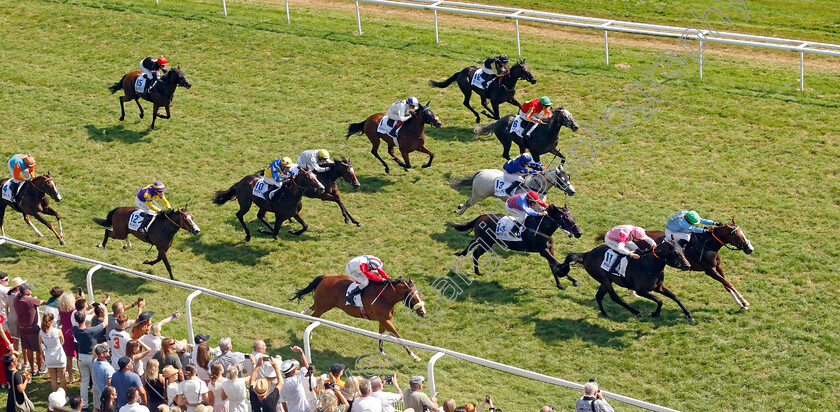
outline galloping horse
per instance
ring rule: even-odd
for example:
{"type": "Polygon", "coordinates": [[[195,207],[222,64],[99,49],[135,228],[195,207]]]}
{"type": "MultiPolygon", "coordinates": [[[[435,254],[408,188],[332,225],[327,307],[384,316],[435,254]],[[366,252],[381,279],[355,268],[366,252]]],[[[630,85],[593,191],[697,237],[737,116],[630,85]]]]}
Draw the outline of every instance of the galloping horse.
{"type": "MultiPolygon", "coordinates": [[[[450,187],[457,189],[472,186],[472,193],[467,202],[459,205],[455,213],[462,214],[470,207],[490,197],[495,196],[495,179],[503,175],[503,171],[495,169],[482,169],[471,177],[459,180],[453,178],[450,182],[450,187]]],[[[514,194],[523,193],[527,191],[536,191],[544,195],[553,187],[563,190],[565,194],[572,196],[576,193],[569,176],[563,169],[562,165],[553,169],[524,177],[524,183],[517,188],[514,194]]],[[[509,199],[508,195],[495,197],[505,200],[509,199]]]]}
{"type": "Polygon", "coordinates": [[[359,188],[361,185],[356,177],[355,172],[350,159],[341,158],[324,172],[316,172],[315,175],[326,189],[320,194],[314,194],[307,191],[303,194],[309,198],[317,198],[322,200],[336,202],[340,208],[346,224],[352,223],[358,226],[362,226],[349,212],[343,203],[339,192],[337,183],[339,179],[343,179],[355,188],[359,188]]]}
{"type": "Polygon", "coordinates": [[[394,161],[407,172],[411,166],[408,154],[418,150],[430,156],[428,163],[424,164],[423,169],[431,165],[434,155],[425,145],[424,127],[426,123],[438,128],[442,125],[439,119],[430,108],[428,101],[425,106],[421,104],[419,109],[415,111],[412,117],[404,123],[398,132],[398,147],[405,162],[401,162],[394,154],[394,138],[386,134],[378,133],[377,129],[381,119],[385,117],[385,113],[378,113],[370,116],[363,122],[351,124],[348,128],[347,138],[353,135],[364,133],[369,139],[372,144],[371,153],[384,165],[386,173],[390,173],[389,167],[379,155],[378,150],[381,138],[387,144],[388,152],[394,161]]]}
{"type": "MultiPolygon", "coordinates": [[[[724,246],[731,245],[731,250],[740,250],[749,256],[754,250],[752,244],[745,236],[743,232],[732,218],[732,224],[717,226],[704,233],[692,234],[690,241],[685,248],[685,255],[691,266],[691,270],[703,270],[709,276],[722,284],[742,310],[747,310],[750,304],[746,300],[725,277],[721,263],[720,249],[724,246]]],[[[664,231],[647,231],[648,236],[654,239],[664,239],[664,231]]]]}
{"type": "Polygon", "coordinates": [[[143,74],[141,71],[134,71],[124,75],[120,82],[115,83],[108,88],[112,94],[122,88],[125,94],[119,97],[121,108],[121,114],[120,121],[123,121],[125,117],[124,103],[133,100],[136,102],[140,111],[140,118],[144,118],[144,112],[142,107],[139,102],[139,98],[142,98],[153,103],[153,120],[150,127],[154,130],[156,118],[170,119],[170,105],[174,97],[175,90],[179,86],[191,88],[191,84],[185,77],[184,73],[178,67],[168,70],[157,84],[146,93],[136,93],[134,86],[137,78],[143,74]],[[166,116],[158,115],[158,109],[163,106],[166,111],[166,116]]]}
{"type": "MultiPolygon", "coordinates": [[[[5,231],[3,226],[6,207],[8,206],[21,213],[26,221],[39,237],[43,237],[43,235],[34,225],[30,219],[30,215],[46,226],[55,234],[61,245],[67,244],[63,238],[63,229],[60,214],[49,206],[49,197],[53,198],[56,202],[60,202],[62,198],[49,171],[46,175],[37,176],[31,180],[22,183],[14,202],[9,202],[2,198],[2,207],[0,207],[0,230],[5,237],[5,231]],[[59,226],[58,233],[51,224],[42,216],[42,213],[55,216],[59,226]]],[[[10,179],[0,179],[0,187],[1,187],[10,179]]]]}
{"type": "MultiPolygon", "coordinates": [[[[499,214],[489,214],[481,215],[472,221],[461,225],[449,221],[446,223],[461,232],[475,231],[475,239],[462,251],[455,253],[458,257],[468,255],[470,249],[474,249],[471,260],[473,264],[475,274],[482,277],[478,265],[478,259],[495,244],[499,244],[510,250],[529,252],[537,252],[547,260],[558,288],[564,289],[560,284],[558,275],[559,263],[554,256],[552,236],[557,229],[561,229],[571,237],[579,238],[581,234],[574,217],[565,205],[561,208],[551,204],[546,209],[548,215],[537,217],[528,217],[521,232],[521,241],[499,240],[496,234],[496,228],[499,221],[505,215],[499,214]]],[[[572,281],[574,286],[578,286],[579,282],[568,276],[568,270],[564,275],[572,281]]]]}
{"type": "Polygon", "coordinates": [[[511,67],[508,73],[500,78],[491,82],[486,90],[472,86],[471,81],[476,71],[481,70],[477,65],[467,67],[441,82],[430,80],[430,86],[441,88],[448,87],[452,82],[457,80],[460,89],[464,95],[463,105],[473,112],[476,117],[476,123],[480,123],[479,113],[469,104],[473,91],[480,96],[482,106],[488,111],[481,111],[487,118],[499,119],[499,107],[501,103],[507,102],[519,108],[521,104],[514,98],[516,83],[520,78],[534,85],[537,81],[523,59],[511,67]],[[486,105],[489,98],[492,109],[486,105]]]}
{"type": "MultiPolygon", "coordinates": [[[[389,279],[385,282],[371,282],[360,294],[367,315],[367,319],[379,322],[379,334],[389,331],[394,334],[397,338],[401,338],[391,320],[393,316],[396,304],[402,301],[406,307],[414,311],[421,317],[426,315],[425,305],[418,290],[411,279],[407,280],[399,279],[389,279]]],[[[289,301],[300,300],[306,295],[314,291],[314,302],[312,306],[304,311],[303,314],[319,317],[333,308],[339,308],[352,317],[359,318],[363,317],[361,310],[355,306],[346,305],[345,293],[354,280],[346,276],[318,276],[306,287],[297,291],[289,301]]],[[[410,348],[404,346],[407,352],[416,363],[421,360],[410,348]]],[[[379,340],[379,353],[384,353],[383,342],[379,340]]]]}
{"type": "MultiPolygon", "coordinates": [[[[306,190],[317,195],[324,192],[325,188],[318,180],[313,172],[305,167],[291,179],[275,192],[269,200],[253,195],[253,189],[257,183],[265,185],[258,175],[248,175],[233,185],[226,191],[216,191],[213,201],[219,206],[236,197],[240,207],[236,215],[246,233],[246,242],[250,241],[251,235],[243,216],[250,210],[252,202],[260,208],[256,217],[271,230],[274,240],[278,239],[278,234],[283,221],[293,218],[302,225],[302,229],[298,231],[289,230],[289,233],[297,236],[304,232],[308,227],[299,213],[302,207],[301,200],[306,190]],[[275,214],[275,223],[272,227],[264,215],[269,211],[275,214]]],[[[269,192],[265,192],[265,196],[269,196],[269,192]]],[[[262,233],[262,227],[258,230],[262,233]]]]}
{"type": "Polygon", "coordinates": [[[610,248],[605,245],[601,245],[585,253],[574,253],[568,254],[565,260],[560,266],[560,274],[568,276],[570,268],[570,262],[581,263],[592,278],[599,282],[600,286],[596,294],[596,300],[603,316],[608,317],[602,302],[605,295],[609,294],[612,300],[625,308],[637,317],[642,317],[640,312],[623,301],[613,288],[612,283],[634,291],[640,296],[649,299],[657,303],[656,311],[650,313],[649,317],[659,317],[663,301],[649,292],[654,291],[670,298],[678,304],[688,318],[690,323],[696,322],[688,310],[676,296],[663,285],[665,264],[687,271],[690,266],[684,255],[682,247],[672,240],[666,240],[656,246],[653,250],[639,251],[641,258],[628,260],[624,276],[619,276],[606,271],[601,268],[605,253],[610,248]]]}
{"type": "Polygon", "coordinates": [[[172,280],[175,280],[166,253],[171,246],[174,236],[181,228],[195,235],[200,235],[200,228],[193,222],[193,217],[188,210],[188,205],[181,209],[170,209],[159,212],[146,233],[129,229],[128,225],[131,214],[140,209],[136,207],[119,207],[110,211],[105,219],[93,217],[94,222],[106,228],[103,242],[96,246],[105,250],[109,238],[127,240],[124,249],[131,247],[131,243],[127,234],[131,234],[141,241],[153,245],[157,248],[158,254],[157,259],[144,261],[143,264],[153,265],[162,260],[172,280]]]}
{"type": "Polygon", "coordinates": [[[497,138],[503,144],[503,158],[510,160],[510,149],[513,142],[519,146],[519,152],[523,153],[528,149],[536,162],[541,155],[547,153],[555,154],[565,161],[564,155],[557,149],[558,137],[561,128],[565,126],[576,132],[579,128],[571,113],[567,110],[561,107],[553,110],[552,115],[547,124],[538,126],[528,138],[530,144],[526,146],[520,136],[510,132],[511,125],[517,115],[507,115],[496,121],[484,126],[477,126],[473,131],[478,135],[486,135],[494,132],[497,138]]]}

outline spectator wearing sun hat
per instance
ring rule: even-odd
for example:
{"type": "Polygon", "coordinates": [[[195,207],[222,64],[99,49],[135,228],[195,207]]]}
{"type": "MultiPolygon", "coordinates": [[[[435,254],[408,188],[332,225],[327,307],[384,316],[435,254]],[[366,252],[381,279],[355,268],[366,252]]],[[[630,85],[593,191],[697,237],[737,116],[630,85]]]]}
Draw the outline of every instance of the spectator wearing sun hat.
{"type": "Polygon", "coordinates": [[[302,364],[305,369],[310,365],[302,349],[298,346],[292,346],[291,350],[300,354],[301,362],[290,359],[283,361],[278,370],[284,377],[282,390],[280,392],[279,401],[283,403],[284,409],[288,412],[303,412],[308,408],[308,404],[306,400],[306,391],[303,385],[304,381],[304,374],[300,373],[298,367],[302,364]]]}
{"type": "MultiPolygon", "coordinates": [[[[277,412],[280,398],[280,394],[284,386],[284,379],[273,379],[269,377],[254,380],[256,381],[251,385],[250,396],[250,400],[252,412],[277,412]]],[[[251,377],[251,381],[264,370],[266,365],[272,369],[272,376],[277,377],[281,372],[281,367],[280,360],[276,358],[266,357],[261,357],[256,362],[256,369],[252,371],[251,377]]],[[[252,356],[251,359],[257,359],[252,356]]]]}
{"type": "Polygon", "coordinates": [[[416,411],[421,411],[424,404],[432,411],[438,411],[438,406],[436,402],[436,397],[430,398],[426,394],[422,392],[423,383],[426,379],[422,376],[412,376],[409,381],[409,387],[403,393],[403,399],[406,408],[412,408],[416,411]]]}
{"type": "Polygon", "coordinates": [[[55,392],[51,393],[48,397],[48,411],[58,411],[59,409],[64,407],[67,399],[65,390],[62,388],[58,388],[55,392]]]}

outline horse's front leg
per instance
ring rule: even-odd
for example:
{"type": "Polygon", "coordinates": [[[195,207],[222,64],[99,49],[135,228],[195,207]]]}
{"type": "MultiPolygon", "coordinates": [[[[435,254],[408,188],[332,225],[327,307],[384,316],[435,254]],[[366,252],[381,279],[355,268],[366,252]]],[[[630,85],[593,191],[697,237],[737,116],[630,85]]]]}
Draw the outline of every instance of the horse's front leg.
{"type": "Polygon", "coordinates": [[[506,100],[506,102],[511,104],[517,107],[517,108],[521,108],[521,104],[517,101],[513,95],[511,95],[511,97],[506,100]]]}
{"type": "Polygon", "coordinates": [[[35,226],[32,222],[29,215],[22,213],[25,220],[38,236],[38,237],[42,237],[44,236],[35,226]]]}
{"type": "Polygon", "coordinates": [[[141,119],[144,118],[144,110],[142,106],[139,101],[139,97],[135,97],[134,100],[138,107],[140,112],[139,116],[141,119]]]}
{"type": "Polygon", "coordinates": [[[122,121],[124,121],[125,116],[124,99],[126,96],[119,96],[118,99],[120,103],[121,109],[121,115],[119,120],[122,121]]]}
{"type": "MultiPolygon", "coordinates": [[[[402,339],[400,334],[396,330],[393,324],[390,319],[384,321],[385,327],[388,331],[394,334],[398,339],[402,339]]],[[[415,362],[419,362],[421,359],[407,346],[403,345],[405,349],[415,362]]],[[[381,348],[381,340],[380,342],[380,350],[381,348]]]]}
{"type": "Polygon", "coordinates": [[[159,116],[159,117],[167,119],[169,119],[171,118],[170,109],[170,105],[168,102],[166,106],[165,105],[166,116],[159,116]]]}
{"type": "MultiPolygon", "coordinates": [[[[389,154],[392,158],[399,166],[404,168],[407,171],[410,166],[411,165],[408,166],[404,163],[399,160],[396,156],[394,149],[396,147],[392,142],[388,142],[388,152],[389,154]]],[[[407,160],[407,154],[401,153],[406,160],[407,160]]],[[[400,149],[401,151],[402,153],[402,149],[400,149]]]]}
{"type": "Polygon", "coordinates": [[[331,201],[336,202],[340,208],[346,224],[352,223],[360,227],[362,224],[357,221],[349,212],[349,211],[343,203],[342,198],[341,200],[340,194],[336,193],[331,201]]]}
{"type": "Polygon", "coordinates": [[[289,230],[289,233],[294,234],[292,235],[298,236],[308,229],[308,226],[302,218],[299,212],[296,212],[294,216],[293,215],[294,219],[302,225],[302,229],[298,231],[289,230]]]}
{"type": "Polygon", "coordinates": [[[57,220],[59,227],[59,234],[63,239],[63,227],[61,217],[59,213],[59,212],[48,206],[44,209],[44,214],[55,216],[57,220]]]}
{"type": "Polygon", "coordinates": [[[153,106],[153,120],[150,127],[151,129],[155,129],[155,122],[157,117],[159,117],[158,114],[159,106],[155,103],[153,106]]]}
{"type": "Polygon", "coordinates": [[[408,171],[411,167],[409,156],[409,152],[407,150],[400,148],[401,156],[402,156],[404,160],[404,164],[399,164],[405,169],[403,170],[408,171]]]}
{"type": "Polygon", "coordinates": [[[63,238],[55,229],[52,224],[47,221],[42,215],[41,213],[37,213],[33,215],[37,220],[46,226],[52,231],[59,241],[61,246],[62,245],[66,245],[66,243],[63,238]]]}
{"type": "Polygon", "coordinates": [[[680,307],[688,318],[689,322],[693,324],[695,323],[695,320],[687,308],[683,304],[677,296],[662,284],[653,290],[665,296],[670,298],[676,302],[680,307]]]}
{"type": "Polygon", "coordinates": [[[482,106],[485,110],[482,111],[482,114],[489,118],[494,120],[498,119],[498,117],[494,117],[493,114],[494,113],[492,108],[488,105],[488,98],[484,96],[481,97],[481,104],[482,106]]]}
{"type": "Polygon", "coordinates": [[[429,155],[430,157],[428,162],[421,167],[423,168],[427,168],[431,166],[434,156],[434,154],[424,145],[419,148],[418,151],[429,155]]]}
{"type": "Polygon", "coordinates": [[[500,103],[491,101],[492,108],[492,112],[493,118],[497,120],[500,119],[499,106],[499,104],[500,103]]]}

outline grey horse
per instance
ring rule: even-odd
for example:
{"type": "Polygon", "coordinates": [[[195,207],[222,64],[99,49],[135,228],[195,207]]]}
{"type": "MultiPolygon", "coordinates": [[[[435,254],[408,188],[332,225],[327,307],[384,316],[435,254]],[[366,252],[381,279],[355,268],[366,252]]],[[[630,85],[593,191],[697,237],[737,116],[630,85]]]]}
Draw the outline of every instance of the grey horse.
{"type": "MultiPolygon", "coordinates": [[[[450,180],[450,186],[455,189],[463,188],[472,186],[472,193],[467,202],[459,205],[455,213],[462,214],[470,207],[494,195],[495,179],[503,175],[503,171],[495,169],[482,169],[471,177],[460,180],[456,179],[450,180]]],[[[525,182],[516,189],[514,195],[532,190],[541,193],[541,197],[545,199],[545,194],[554,186],[571,196],[575,195],[575,187],[571,184],[569,175],[563,170],[562,165],[540,173],[524,177],[525,182]]],[[[503,200],[509,199],[509,195],[497,196],[503,200]]]]}

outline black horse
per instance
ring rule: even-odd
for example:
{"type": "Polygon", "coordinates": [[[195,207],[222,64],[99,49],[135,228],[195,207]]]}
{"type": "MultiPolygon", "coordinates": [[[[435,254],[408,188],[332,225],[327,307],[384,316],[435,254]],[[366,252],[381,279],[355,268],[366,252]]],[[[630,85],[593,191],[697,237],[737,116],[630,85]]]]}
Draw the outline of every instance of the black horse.
{"type": "Polygon", "coordinates": [[[642,317],[640,312],[623,301],[613,288],[613,284],[635,291],[637,295],[655,301],[657,305],[656,311],[650,313],[650,317],[659,317],[663,301],[650,293],[654,291],[670,298],[678,304],[688,318],[690,323],[695,322],[691,314],[674,293],[663,285],[665,264],[684,270],[689,269],[690,265],[685,256],[682,247],[672,240],[666,240],[659,244],[654,249],[640,250],[640,259],[628,259],[624,277],[609,273],[601,268],[604,256],[609,247],[605,245],[601,245],[585,253],[574,253],[568,254],[564,262],[560,265],[559,276],[568,276],[571,262],[581,263],[592,278],[599,282],[600,286],[596,294],[596,300],[603,316],[608,317],[602,302],[605,295],[609,294],[612,300],[625,308],[637,317],[642,317]]]}
{"type": "Polygon", "coordinates": [[[448,87],[452,82],[457,80],[458,85],[464,96],[463,105],[473,112],[476,117],[476,123],[480,123],[479,113],[469,104],[473,91],[480,96],[482,106],[488,111],[481,111],[487,118],[499,119],[499,104],[506,102],[513,104],[518,108],[522,105],[514,98],[516,82],[521,79],[535,85],[537,81],[523,59],[511,67],[508,73],[499,79],[491,82],[486,90],[472,86],[471,81],[475,72],[482,69],[474,65],[467,67],[441,82],[430,80],[430,86],[441,88],[448,87]],[[486,104],[489,98],[492,109],[486,104]]]}
{"type": "Polygon", "coordinates": [[[478,135],[486,135],[494,132],[497,138],[503,145],[503,157],[509,160],[511,144],[516,143],[519,147],[520,153],[524,153],[526,149],[530,151],[535,160],[539,161],[541,155],[547,153],[555,154],[565,161],[565,156],[557,149],[559,130],[564,126],[576,132],[579,128],[571,113],[562,107],[553,110],[552,115],[548,120],[547,124],[539,125],[528,138],[527,146],[520,136],[510,132],[511,125],[516,115],[508,115],[494,122],[484,126],[477,126],[473,131],[478,135]]]}
{"type": "Polygon", "coordinates": [[[314,193],[309,190],[304,191],[304,195],[309,198],[317,198],[326,201],[336,202],[340,208],[346,224],[352,223],[358,226],[363,226],[349,212],[343,203],[338,188],[338,180],[342,179],[353,186],[353,188],[359,188],[361,185],[356,176],[355,171],[350,159],[341,158],[328,167],[326,171],[320,172],[315,172],[317,179],[324,186],[325,190],[319,193],[314,193]]]}
{"type": "Polygon", "coordinates": [[[141,71],[134,71],[124,75],[120,82],[115,83],[108,88],[112,94],[122,88],[124,92],[124,96],[119,97],[121,108],[121,114],[120,121],[123,121],[125,117],[124,103],[133,100],[136,102],[140,111],[140,118],[144,118],[144,112],[142,107],[139,102],[139,98],[142,98],[153,103],[153,120],[151,124],[151,129],[155,129],[155,121],[158,117],[166,119],[170,119],[170,105],[174,97],[175,90],[179,86],[191,88],[191,84],[186,78],[183,72],[179,67],[168,70],[162,77],[160,82],[153,87],[146,93],[136,93],[134,86],[136,80],[139,76],[143,75],[141,71]],[[166,111],[166,115],[157,115],[159,107],[164,107],[166,111]]]}
{"type": "MultiPolygon", "coordinates": [[[[546,209],[547,215],[538,217],[528,217],[522,230],[521,241],[502,241],[497,238],[496,233],[497,222],[505,215],[499,214],[489,214],[481,215],[472,221],[461,225],[449,221],[446,223],[459,231],[465,232],[475,230],[475,239],[462,251],[456,253],[457,256],[465,256],[474,248],[471,260],[473,264],[475,274],[482,277],[478,265],[478,258],[488,251],[495,244],[499,244],[510,250],[538,253],[546,259],[555,278],[558,289],[565,289],[560,285],[558,271],[560,265],[554,256],[552,235],[560,228],[570,236],[578,238],[582,235],[574,217],[565,205],[561,208],[552,204],[546,209]]],[[[579,282],[570,277],[567,270],[565,276],[571,280],[574,286],[578,286],[579,282]]]]}

